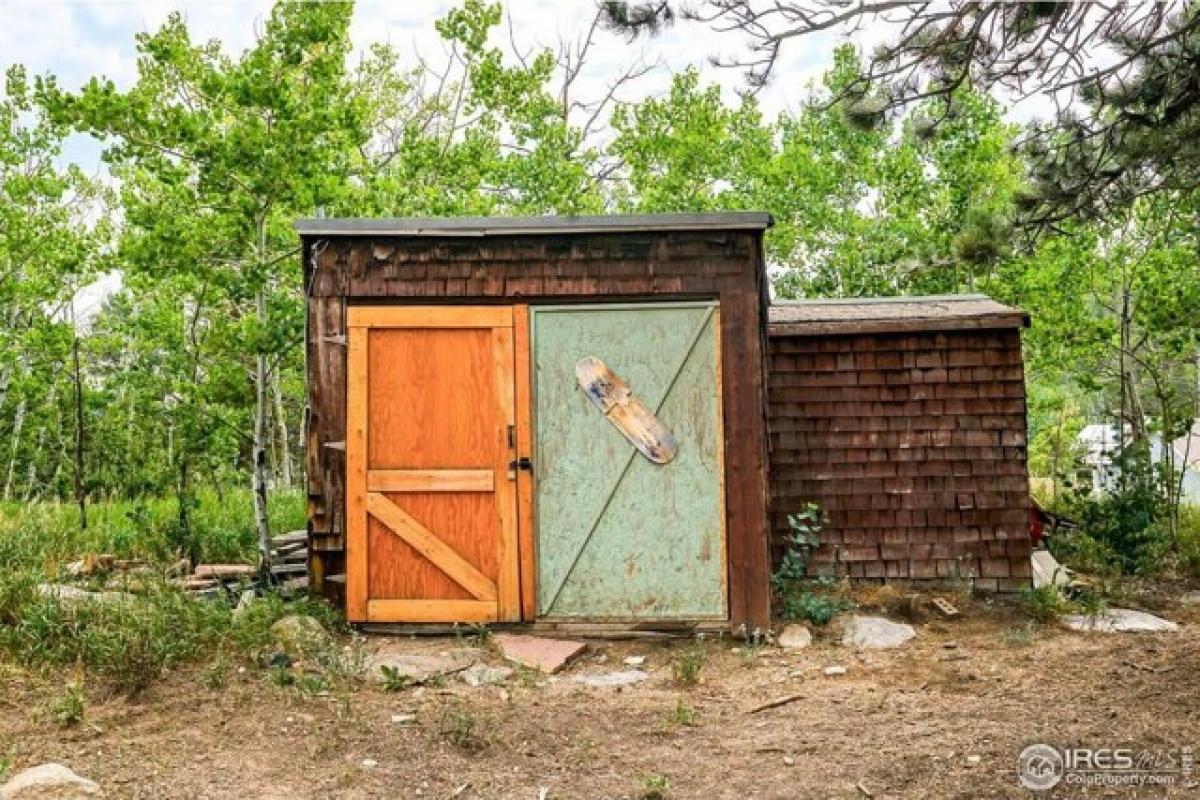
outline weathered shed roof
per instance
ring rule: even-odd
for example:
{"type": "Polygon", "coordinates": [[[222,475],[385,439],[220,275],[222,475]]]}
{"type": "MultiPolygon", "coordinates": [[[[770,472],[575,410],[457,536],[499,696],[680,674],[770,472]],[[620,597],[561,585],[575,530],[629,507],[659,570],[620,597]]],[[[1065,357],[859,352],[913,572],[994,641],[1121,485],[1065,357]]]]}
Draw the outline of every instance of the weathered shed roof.
{"type": "Polygon", "coordinates": [[[394,236],[417,237],[477,237],[576,233],[659,232],[698,230],[764,230],[772,225],[770,213],[743,211],[738,212],[610,215],[594,216],[484,217],[423,218],[374,218],[300,219],[294,225],[300,236],[394,236]]]}
{"type": "Polygon", "coordinates": [[[791,301],[777,301],[769,308],[769,331],[771,335],[814,335],[834,333],[908,332],[966,329],[1020,328],[1028,324],[1029,316],[1019,309],[999,303],[983,295],[943,295],[857,299],[822,299],[791,301]]]}

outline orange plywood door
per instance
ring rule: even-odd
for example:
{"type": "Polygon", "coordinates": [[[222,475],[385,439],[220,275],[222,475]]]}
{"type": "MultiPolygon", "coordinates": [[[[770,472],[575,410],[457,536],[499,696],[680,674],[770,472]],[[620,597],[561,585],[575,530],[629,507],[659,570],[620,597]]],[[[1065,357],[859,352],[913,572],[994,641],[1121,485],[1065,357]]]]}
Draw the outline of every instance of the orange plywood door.
{"type": "Polygon", "coordinates": [[[517,484],[510,466],[516,456],[513,312],[510,307],[355,307],[349,311],[347,423],[347,616],[353,622],[484,622],[517,620],[520,616],[520,585],[517,534],[517,484]]]}

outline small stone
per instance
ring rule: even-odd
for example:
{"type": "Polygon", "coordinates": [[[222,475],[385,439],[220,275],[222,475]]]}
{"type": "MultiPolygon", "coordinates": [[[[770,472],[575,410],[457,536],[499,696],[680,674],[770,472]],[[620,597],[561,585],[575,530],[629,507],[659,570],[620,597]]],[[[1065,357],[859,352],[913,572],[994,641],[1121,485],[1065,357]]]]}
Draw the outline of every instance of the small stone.
{"type": "Polygon", "coordinates": [[[899,647],[915,636],[915,631],[911,625],[893,622],[882,617],[856,616],[849,620],[842,640],[844,645],[864,649],[887,649],[899,647]]]}
{"type": "Polygon", "coordinates": [[[1200,590],[1195,590],[1184,593],[1180,598],[1180,603],[1187,605],[1200,605],[1200,590]]]}
{"type": "Polygon", "coordinates": [[[395,713],[391,715],[391,723],[397,725],[406,725],[416,721],[416,715],[411,713],[395,713]]]}
{"type": "Polygon", "coordinates": [[[294,658],[316,655],[328,649],[332,643],[332,639],[319,621],[308,615],[293,614],[282,617],[271,626],[271,633],[279,649],[294,658]]]}
{"type": "Polygon", "coordinates": [[[65,766],[55,763],[46,763],[17,773],[0,788],[0,798],[7,800],[95,800],[105,796],[98,784],[78,775],[65,766]]]}
{"type": "Polygon", "coordinates": [[[459,674],[462,681],[472,687],[502,683],[510,678],[514,670],[508,667],[492,667],[479,663],[468,668],[459,674]]]}
{"type": "Polygon", "coordinates": [[[623,659],[623,663],[628,666],[638,667],[643,665],[646,660],[646,656],[630,656],[623,659]]]}
{"type": "Polygon", "coordinates": [[[806,626],[798,624],[789,624],[783,628],[778,638],[778,642],[779,646],[785,649],[801,649],[806,648],[812,644],[812,635],[810,630],[806,626]]]}
{"type": "Polygon", "coordinates": [[[583,675],[575,676],[574,681],[594,688],[613,687],[623,687],[644,681],[648,678],[648,674],[640,670],[629,670],[601,674],[583,675]]]}
{"type": "Polygon", "coordinates": [[[980,764],[982,760],[981,756],[976,754],[972,754],[967,756],[966,760],[969,765],[974,766],[980,764]]]}
{"type": "Polygon", "coordinates": [[[366,770],[372,770],[378,766],[378,763],[375,759],[367,758],[362,760],[361,767],[366,770]]]}
{"type": "Polygon", "coordinates": [[[789,755],[785,755],[782,760],[784,765],[789,767],[795,765],[795,758],[789,755]]]}
{"type": "Polygon", "coordinates": [[[847,671],[847,667],[840,665],[830,665],[832,666],[825,667],[823,671],[826,676],[838,676],[845,675],[847,671]]]}
{"type": "Polygon", "coordinates": [[[1070,629],[1078,631],[1095,631],[1108,633],[1117,632],[1153,632],[1174,631],[1178,629],[1177,624],[1145,612],[1120,608],[1110,608],[1097,615],[1068,615],[1063,618],[1063,624],[1070,629]]]}

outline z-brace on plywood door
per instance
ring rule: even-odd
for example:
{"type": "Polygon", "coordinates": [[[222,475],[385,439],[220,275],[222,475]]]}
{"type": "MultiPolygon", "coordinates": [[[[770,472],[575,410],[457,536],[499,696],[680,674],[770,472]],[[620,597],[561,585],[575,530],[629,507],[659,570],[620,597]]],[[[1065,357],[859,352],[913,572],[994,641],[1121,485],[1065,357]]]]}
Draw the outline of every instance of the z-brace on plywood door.
{"type": "Polygon", "coordinates": [[[506,621],[520,617],[515,473],[514,354],[514,310],[510,307],[352,307],[349,311],[347,398],[347,617],[352,621],[391,622],[506,621]]]}

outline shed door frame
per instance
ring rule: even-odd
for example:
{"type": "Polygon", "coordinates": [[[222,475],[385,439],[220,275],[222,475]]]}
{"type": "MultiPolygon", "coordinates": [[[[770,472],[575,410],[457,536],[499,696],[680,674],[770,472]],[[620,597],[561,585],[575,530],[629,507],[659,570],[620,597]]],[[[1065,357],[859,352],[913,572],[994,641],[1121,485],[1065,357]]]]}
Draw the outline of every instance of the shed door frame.
{"type": "MultiPolygon", "coordinates": [[[[528,415],[518,412],[517,396],[526,394],[519,388],[521,345],[526,339],[516,323],[524,323],[524,309],[508,306],[351,306],[347,311],[346,525],[347,569],[346,604],[348,620],[368,622],[515,621],[521,618],[520,556],[518,542],[518,477],[510,465],[516,456],[523,428],[528,428],[528,415]],[[367,425],[370,370],[367,342],[371,330],[388,328],[423,329],[491,329],[497,401],[507,427],[507,447],[499,446],[492,470],[457,470],[415,471],[369,470],[367,425]],[[382,493],[385,489],[405,492],[406,488],[423,491],[493,491],[496,499],[498,572],[494,584],[422,527],[382,493]],[[475,596],[476,600],[372,599],[369,595],[368,513],[391,527],[408,525],[414,538],[407,542],[475,596]]],[[[523,372],[528,376],[527,356],[523,372]]]]}
{"type": "MultiPolygon", "coordinates": [[[[695,616],[694,621],[726,621],[730,619],[732,600],[730,596],[730,566],[728,532],[728,507],[726,487],[724,380],[723,348],[724,338],[721,316],[721,305],[718,299],[703,300],[651,300],[643,302],[618,301],[614,302],[535,304],[522,309],[528,320],[521,327],[528,338],[523,353],[518,350],[518,358],[525,357],[523,382],[528,392],[525,410],[529,417],[525,424],[528,439],[521,442],[522,452],[531,452],[536,466],[539,462],[536,446],[537,414],[537,382],[534,378],[532,360],[536,345],[538,314],[544,312],[571,312],[670,309],[711,309],[715,360],[714,366],[715,390],[717,394],[715,443],[717,448],[719,527],[721,593],[724,611],[718,615],[695,616]]],[[[626,618],[576,617],[543,614],[539,608],[540,600],[537,596],[537,539],[535,493],[531,482],[528,495],[522,495],[522,603],[526,621],[541,618],[561,622],[595,619],[624,622],[626,618]]],[[[676,376],[684,366],[686,360],[676,366],[676,376]]],[[[641,618],[628,618],[632,622],[647,622],[641,618]]],[[[707,324],[695,332],[698,337],[707,324]]]]}

